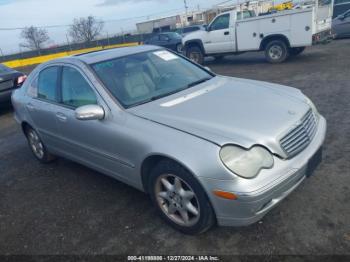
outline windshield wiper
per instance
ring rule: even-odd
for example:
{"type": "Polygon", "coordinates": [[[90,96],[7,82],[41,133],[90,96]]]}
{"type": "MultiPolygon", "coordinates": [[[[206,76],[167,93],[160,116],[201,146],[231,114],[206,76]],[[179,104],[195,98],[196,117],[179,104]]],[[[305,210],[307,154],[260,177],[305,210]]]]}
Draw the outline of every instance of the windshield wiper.
{"type": "Polygon", "coordinates": [[[201,79],[196,81],[189,84],[188,84],[186,88],[189,88],[205,82],[213,78],[211,77],[205,77],[207,78],[203,78],[201,79]]]}

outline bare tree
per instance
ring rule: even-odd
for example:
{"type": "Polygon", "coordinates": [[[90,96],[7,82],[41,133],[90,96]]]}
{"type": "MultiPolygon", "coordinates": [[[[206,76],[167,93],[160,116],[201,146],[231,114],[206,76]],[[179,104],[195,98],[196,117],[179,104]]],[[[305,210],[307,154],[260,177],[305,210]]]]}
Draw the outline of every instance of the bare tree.
{"type": "Polygon", "coordinates": [[[89,16],[85,18],[74,19],[73,24],[70,28],[69,30],[69,34],[73,39],[76,42],[90,42],[96,39],[97,36],[99,35],[103,28],[104,24],[104,22],[100,20],[98,20],[93,16],[89,15],[91,16],[89,16]]]}
{"type": "Polygon", "coordinates": [[[28,48],[32,50],[37,50],[41,55],[41,50],[43,46],[44,43],[50,39],[48,35],[48,32],[44,29],[42,29],[32,26],[23,29],[21,33],[21,38],[25,39],[25,43],[21,43],[20,46],[23,47],[28,48]]]}

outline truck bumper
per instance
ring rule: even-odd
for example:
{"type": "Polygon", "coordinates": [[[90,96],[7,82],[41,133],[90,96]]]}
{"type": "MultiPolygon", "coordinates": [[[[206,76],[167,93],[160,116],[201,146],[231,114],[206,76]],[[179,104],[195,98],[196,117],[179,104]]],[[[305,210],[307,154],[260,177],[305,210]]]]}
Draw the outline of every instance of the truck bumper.
{"type": "Polygon", "coordinates": [[[327,44],[331,42],[334,38],[333,34],[332,34],[331,30],[327,30],[325,31],[324,31],[317,33],[312,36],[312,43],[313,45],[322,44],[327,44]]]}

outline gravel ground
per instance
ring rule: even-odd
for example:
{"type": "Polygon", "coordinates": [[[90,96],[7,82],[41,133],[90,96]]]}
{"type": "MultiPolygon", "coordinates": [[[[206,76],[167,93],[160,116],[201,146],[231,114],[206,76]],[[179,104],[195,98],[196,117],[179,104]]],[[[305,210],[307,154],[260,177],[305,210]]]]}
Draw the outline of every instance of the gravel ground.
{"type": "MultiPolygon", "coordinates": [[[[350,254],[350,76],[350,40],[338,40],[326,46],[318,46],[307,49],[303,54],[279,65],[266,64],[262,53],[252,53],[229,57],[221,61],[208,61],[206,65],[219,74],[268,81],[292,86],[300,89],[313,100],[328,121],[328,131],[324,151],[324,160],[311,178],[307,180],[292,194],[273,210],[260,222],[247,227],[237,228],[214,228],[208,232],[199,236],[186,236],[171,229],[158,217],[147,196],[141,192],[85,167],[62,158],[50,165],[41,165],[33,157],[19,128],[13,120],[11,107],[3,106],[0,113],[0,254],[129,254],[210,254],[223,255],[240,254],[281,255],[292,254],[296,255],[350,254]]],[[[31,68],[26,68],[22,71],[30,72],[31,68]]]]}

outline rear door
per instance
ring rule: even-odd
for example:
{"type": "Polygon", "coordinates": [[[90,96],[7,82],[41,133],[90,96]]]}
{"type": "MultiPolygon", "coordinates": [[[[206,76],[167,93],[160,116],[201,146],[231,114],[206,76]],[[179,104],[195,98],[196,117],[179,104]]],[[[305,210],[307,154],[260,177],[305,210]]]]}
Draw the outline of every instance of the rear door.
{"type": "Polygon", "coordinates": [[[225,13],[215,18],[208,28],[208,31],[205,38],[203,42],[205,50],[207,54],[226,53],[235,51],[235,45],[234,36],[235,30],[231,23],[232,18],[230,13],[225,13]]]}
{"type": "Polygon", "coordinates": [[[34,94],[32,98],[27,101],[26,108],[34,125],[34,127],[47,147],[57,149],[60,145],[56,119],[55,112],[58,107],[58,79],[60,68],[60,66],[51,66],[42,70],[38,75],[33,81],[31,85],[35,86],[36,93],[34,94]]]}
{"type": "Polygon", "coordinates": [[[172,47],[172,45],[170,37],[166,34],[160,34],[159,37],[159,45],[163,47],[165,47],[171,49],[172,47]]]}

